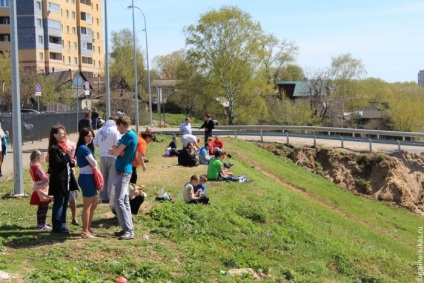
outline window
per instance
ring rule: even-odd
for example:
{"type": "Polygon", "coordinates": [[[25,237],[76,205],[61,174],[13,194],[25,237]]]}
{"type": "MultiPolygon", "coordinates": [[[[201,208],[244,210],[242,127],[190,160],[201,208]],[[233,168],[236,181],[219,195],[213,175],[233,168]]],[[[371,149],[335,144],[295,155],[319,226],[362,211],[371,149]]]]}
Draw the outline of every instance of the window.
{"type": "Polygon", "coordinates": [[[88,50],[92,50],[93,48],[92,43],[87,43],[87,48],[88,50]]]}
{"type": "Polygon", "coordinates": [[[69,18],[69,10],[66,10],[66,18],[69,18]]]}
{"type": "Polygon", "coordinates": [[[38,37],[38,42],[39,44],[43,44],[43,37],[44,36],[40,35],[38,37]]]}
{"type": "Polygon", "coordinates": [[[44,56],[43,52],[39,52],[38,57],[39,61],[43,61],[45,59],[43,58],[44,56]]]}
{"type": "Polygon", "coordinates": [[[87,64],[88,64],[92,65],[93,63],[93,62],[92,58],[88,57],[82,57],[82,63],[87,64]]]}
{"type": "Polygon", "coordinates": [[[99,55],[100,53],[100,51],[101,49],[99,45],[98,50],[99,55]]]}
{"type": "Polygon", "coordinates": [[[82,49],[85,49],[83,50],[87,49],[87,43],[86,42],[82,42],[82,49]]]}
{"type": "Polygon", "coordinates": [[[75,19],[75,15],[76,15],[74,11],[72,11],[71,16],[72,19],[75,19]]]}
{"type": "Polygon", "coordinates": [[[92,48],[94,54],[96,51],[94,44],[92,48]]]}
{"type": "Polygon", "coordinates": [[[69,26],[67,24],[66,29],[66,33],[70,34],[69,33],[69,26]]]}
{"type": "Polygon", "coordinates": [[[84,12],[81,12],[81,20],[83,20],[87,22],[88,24],[92,24],[92,15],[84,12]]]}
{"type": "Polygon", "coordinates": [[[77,48],[77,43],[75,41],[73,44],[74,46],[75,51],[77,48]]]}
{"type": "Polygon", "coordinates": [[[74,57],[74,65],[77,65],[77,57],[74,57]]]}
{"type": "Polygon", "coordinates": [[[70,41],[67,41],[68,50],[69,48],[70,50],[71,46],[70,41]]]}
{"type": "Polygon", "coordinates": [[[93,65],[95,68],[96,65],[96,61],[94,59],[93,61],[93,65]]]}
{"type": "Polygon", "coordinates": [[[99,25],[99,18],[96,19],[97,25],[98,27],[99,25]]]}
{"type": "Polygon", "coordinates": [[[100,39],[99,32],[97,32],[97,39],[100,39]]]}
{"type": "Polygon", "coordinates": [[[85,4],[89,6],[91,6],[91,0],[80,0],[80,3],[85,4]]]}
{"type": "Polygon", "coordinates": [[[48,26],[52,28],[61,29],[61,22],[50,19],[48,19],[48,26]]]}
{"type": "Polygon", "coordinates": [[[6,25],[10,24],[10,18],[8,17],[0,17],[0,24],[4,24],[6,25]]]}
{"type": "Polygon", "coordinates": [[[81,34],[86,34],[84,35],[92,36],[92,30],[90,28],[82,27],[81,28],[81,34]]]}
{"type": "Polygon", "coordinates": [[[71,58],[72,57],[68,56],[68,64],[71,64],[71,58]]]}
{"type": "Polygon", "coordinates": [[[99,11],[99,6],[100,5],[96,4],[96,11],[99,11]]]}
{"type": "Polygon", "coordinates": [[[0,42],[3,41],[9,42],[10,40],[10,34],[0,34],[0,42]]]}
{"type": "Polygon", "coordinates": [[[0,0],[0,7],[9,7],[9,0],[0,0]]]}
{"type": "Polygon", "coordinates": [[[62,62],[62,55],[60,53],[50,52],[50,59],[55,60],[61,60],[62,62]]]}
{"type": "Polygon", "coordinates": [[[53,3],[49,2],[48,5],[48,10],[52,12],[61,13],[61,10],[60,5],[53,3]]]}
{"type": "Polygon", "coordinates": [[[36,27],[42,27],[42,19],[38,18],[36,19],[37,23],[36,25],[38,26],[36,27]]]}
{"type": "Polygon", "coordinates": [[[72,27],[72,34],[76,34],[76,28],[74,27],[72,27]]]}

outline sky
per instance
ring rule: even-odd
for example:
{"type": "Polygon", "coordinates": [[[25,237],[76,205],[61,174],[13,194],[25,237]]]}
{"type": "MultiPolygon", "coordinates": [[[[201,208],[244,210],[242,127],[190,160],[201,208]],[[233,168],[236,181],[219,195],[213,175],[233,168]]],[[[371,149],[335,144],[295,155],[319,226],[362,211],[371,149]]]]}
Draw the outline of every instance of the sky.
{"type": "MultiPolygon", "coordinates": [[[[424,69],[424,1],[419,0],[297,0],[187,0],[107,0],[109,34],[125,28],[132,30],[132,10],[127,7],[133,4],[143,11],[146,19],[149,60],[152,69],[152,61],[155,56],[163,56],[185,47],[184,27],[197,24],[200,16],[213,9],[218,10],[224,6],[236,6],[251,16],[253,21],[259,22],[265,33],[274,35],[281,40],[287,40],[299,46],[299,52],[295,62],[305,70],[306,74],[325,69],[331,65],[332,58],[348,53],[362,62],[367,72],[366,77],[378,78],[388,82],[417,82],[418,72],[424,69]]],[[[139,47],[145,52],[145,42],[144,21],[141,12],[135,9],[136,35],[139,47]]]]}

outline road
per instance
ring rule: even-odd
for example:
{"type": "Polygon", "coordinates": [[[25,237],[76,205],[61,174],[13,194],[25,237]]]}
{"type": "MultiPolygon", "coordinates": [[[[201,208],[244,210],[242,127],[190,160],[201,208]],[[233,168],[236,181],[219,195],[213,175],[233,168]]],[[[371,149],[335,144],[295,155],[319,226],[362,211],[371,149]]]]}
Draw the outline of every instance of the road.
{"type": "MultiPolygon", "coordinates": [[[[265,142],[272,142],[287,143],[287,138],[286,133],[273,134],[269,136],[264,134],[261,138],[260,133],[249,133],[248,135],[244,135],[230,131],[216,131],[213,133],[225,137],[230,137],[257,142],[262,140],[265,142]]],[[[32,150],[37,149],[43,151],[47,151],[48,139],[44,139],[32,142],[27,142],[22,145],[22,162],[20,170],[22,172],[23,168],[29,168],[29,157],[32,150]]],[[[14,153],[13,148],[9,147],[8,152],[2,167],[3,176],[0,181],[13,177],[14,171],[14,153]]],[[[370,152],[370,146],[369,141],[354,141],[346,137],[343,141],[343,148],[357,152],[370,152]]],[[[382,152],[390,154],[399,150],[398,144],[394,144],[372,143],[371,148],[372,152],[382,152]]],[[[326,138],[322,138],[316,137],[316,147],[342,148],[342,140],[330,140],[326,138]]],[[[298,146],[314,146],[314,140],[312,136],[304,137],[296,137],[290,136],[289,139],[290,144],[298,146]]],[[[407,145],[401,144],[401,150],[413,153],[420,154],[424,152],[424,147],[419,145],[407,145]]],[[[178,128],[152,128],[153,132],[168,134],[178,134],[178,128]]],[[[193,134],[202,138],[204,133],[203,131],[194,129],[193,134]]],[[[78,134],[70,134],[69,137],[73,142],[78,140],[78,134]]],[[[142,125],[140,129],[144,129],[142,125]]]]}

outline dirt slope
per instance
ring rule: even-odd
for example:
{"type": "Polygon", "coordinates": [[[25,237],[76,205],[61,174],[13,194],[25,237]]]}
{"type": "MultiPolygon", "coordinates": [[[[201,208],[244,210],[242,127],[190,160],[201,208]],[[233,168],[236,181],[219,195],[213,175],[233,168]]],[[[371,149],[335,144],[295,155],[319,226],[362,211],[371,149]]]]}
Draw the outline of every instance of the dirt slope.
{"type": "Polygon", "coordinates": [[[316,149],[303,147],[299,148],[294,148],[278,144],[260,144],[259,146],[272,152],[277,155],[286,157],[290,159],[296,164],[319,174],[340,187],[351,191],[362,196],[392,203],[407,208],[413,212],[424,216],[424,154],[419,155],[402,152],[390,156],[382,153],[358,153],[352,152],[342,149],[330,149],[320,148],[316,149]]]}

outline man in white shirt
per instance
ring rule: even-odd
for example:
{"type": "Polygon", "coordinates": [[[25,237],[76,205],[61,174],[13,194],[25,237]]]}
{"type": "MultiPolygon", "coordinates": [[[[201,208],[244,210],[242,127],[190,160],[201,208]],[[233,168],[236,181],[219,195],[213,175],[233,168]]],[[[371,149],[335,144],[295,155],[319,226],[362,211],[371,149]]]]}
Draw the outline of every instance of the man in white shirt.
{"type": "Polygon", "coordinates": [[[184,122],[180,124],[180,135],[191,134],[192,134],[191,125],[190,123],[191,119],[189,116],[187,116],[184,122]]]}
{"type": "Polygon", "coordinates": [[[191,134],[186,134],[182,136],[181,139],[183,146],[183,148],[186,147],[189,142],[192,142],[194,145],[196,150],[199,150],[200,148],[199,144],[200,140],[199,138],[191,134]]]}
{"type": "Polygon", "coordinates": [[[113,145],[117,144],[121,136],[117,128],[115,120],[111,116],[104,126],[100,128],[96,135],[94,140],[94,144],[99,148],[100,162],[100,169],[102,174],[104,178],[105,185],[104,186],[105,189],[100,192],[100,201],[103,203],[108,203],[110,199],[110,194],[114,183],[115,173],[114,163],[116,158],[108,153],[108,151],[113,145]]]}

